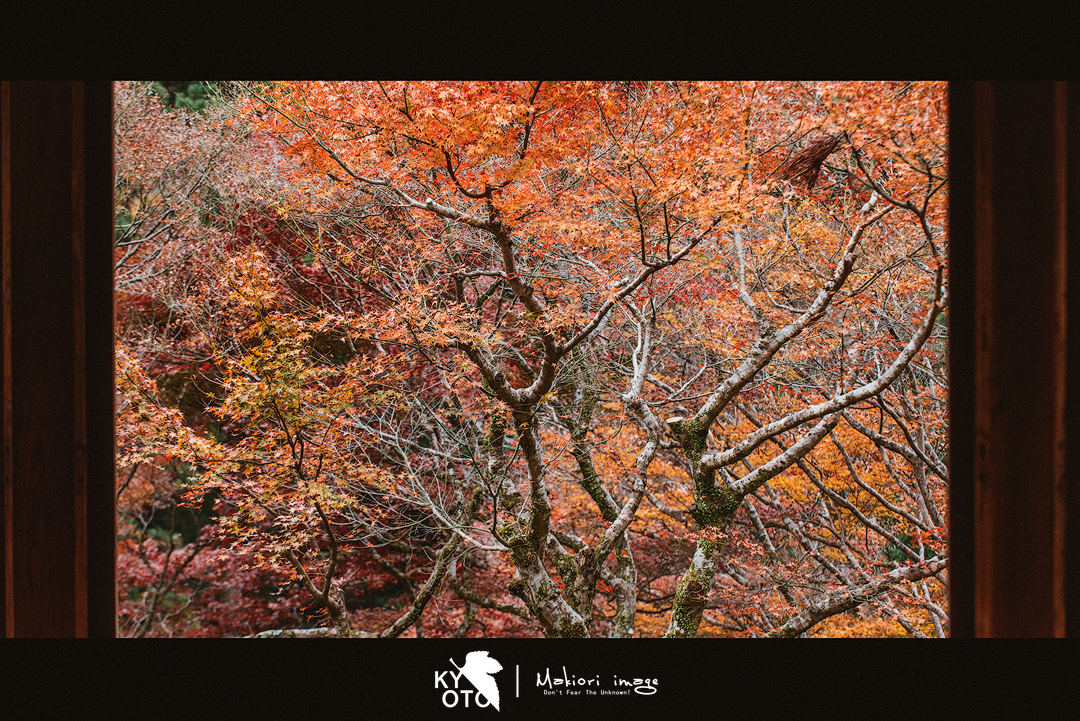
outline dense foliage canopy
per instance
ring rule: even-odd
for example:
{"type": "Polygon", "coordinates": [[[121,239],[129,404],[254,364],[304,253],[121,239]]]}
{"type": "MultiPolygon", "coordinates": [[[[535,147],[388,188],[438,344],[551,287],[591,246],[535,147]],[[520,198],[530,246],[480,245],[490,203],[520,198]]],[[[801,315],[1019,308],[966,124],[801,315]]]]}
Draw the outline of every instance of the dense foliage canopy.
{"type": "Polygon", "coordinates": [[[241,635],[284,630],[295,635],[553,636],[945,635],[946,557],[946,107],[942,83],[232,82],[199,113],[165,107],[143,84],[117,85],[117,304],[119,315],[123,631],[133,635],[241,635]]]}

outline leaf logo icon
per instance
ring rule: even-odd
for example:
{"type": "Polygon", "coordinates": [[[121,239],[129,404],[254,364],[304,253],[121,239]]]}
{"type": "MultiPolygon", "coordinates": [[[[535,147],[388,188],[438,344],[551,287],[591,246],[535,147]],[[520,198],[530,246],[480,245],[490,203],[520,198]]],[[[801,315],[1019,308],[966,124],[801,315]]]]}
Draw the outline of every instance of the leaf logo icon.
{"type": "Polygon", "coordinates": [[[451,664],[476,688],[479,694],[484,696],[496,710],[500,710],[500,703],[498,686],[492,675],[502,670],[501,664],[489,656],[487,651],[475,651],[467,654],[464,666],[458,666],[454,660],[450,659],[451,664]]]}

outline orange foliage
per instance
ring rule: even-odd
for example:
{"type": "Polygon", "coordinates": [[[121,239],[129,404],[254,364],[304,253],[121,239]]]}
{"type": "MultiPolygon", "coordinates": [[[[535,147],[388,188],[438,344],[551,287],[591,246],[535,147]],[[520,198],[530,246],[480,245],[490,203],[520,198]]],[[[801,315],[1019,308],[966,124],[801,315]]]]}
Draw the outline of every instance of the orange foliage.
{"type": "Polygon", "coordinates": [[[939,83],[285,82],[246,86],[220,137],[241,138],[229,151],[261,166],[213,166],[223,177],[215,224],[190,213],[176,220],[176,238],[215,228],[201,258],[159,254],[182,271],[183,283],[133,275],[132,286],[156,309],[128,325],[122,364],[124,442],[134,463],[177,458],[200,469],[193,493],[216,489],[229,504],[221,525],[237,545],[292,570],[340,633],[359,628],[399,636],[436,608],[435,633],[655,636],[708,635],[945,633],[941,535],[946,515],[944,334],[947,330],[944,87],[939,83]],[[399,580],[406,600],[393,612],[350,609],[347,595],[360,580],[357,557],[399,580]],[[161,356],[202,364],[203,408],[185,415],[162,388],[161,356]],[[841,613],[844,590],[878,585],[856,616],[841,613]],[[836,606],[804,628],[803,616],[835,596],[836,606]],[[900,580],[894,573],[920,561],[930,565],[900,580]]]}

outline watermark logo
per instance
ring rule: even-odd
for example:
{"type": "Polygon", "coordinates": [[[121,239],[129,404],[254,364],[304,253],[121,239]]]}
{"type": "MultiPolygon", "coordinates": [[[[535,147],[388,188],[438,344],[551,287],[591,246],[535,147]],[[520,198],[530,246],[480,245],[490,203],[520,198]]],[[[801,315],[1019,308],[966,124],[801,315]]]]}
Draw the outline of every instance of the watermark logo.
{"type": "Polygon", "coordinates": [[[463,665],[459,666],[451,657],[450,662],[457,671],[435,671],[435,689],[443,689],[441,697],[443,705],[450,708],[460,705],[464,707],[494,707],[498,712],[500,703],[499,688],[493,675],[503,670],[502,665],[485,651],[475,651],[467,654],[463,665]],[[465,679],[472,688],[463,687],[462,679],[465,679]]]}
{"type": "Polygon", "coordinates": [[[632,692],[639,695],[649,696],[657,694],[659,678],[623,678],[614,674],[609,688],[603,687],[600,674],[586,676],[567,672],[566,666],[561,666],[561,673],[553,675],[550,668],[545,668],[543,674],[536,672],[536,688],[541,689],[544,696],[609,696],[628,695],[632,692]]]}

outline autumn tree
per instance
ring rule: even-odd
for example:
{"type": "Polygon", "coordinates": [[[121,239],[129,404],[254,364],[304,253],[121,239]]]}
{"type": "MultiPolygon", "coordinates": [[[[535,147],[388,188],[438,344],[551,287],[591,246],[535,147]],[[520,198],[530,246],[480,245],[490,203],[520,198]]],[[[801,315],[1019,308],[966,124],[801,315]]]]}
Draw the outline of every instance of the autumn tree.
{"type": "MultiPolygon", "coordinates": [[[[143,83],[117,85],[116,132],[117,181],[116,252],[120,385],[118,505],[120,512],[120,633],[124,635],[214,635],[256,632],[302,621],[313,608],[304,604],[303,566],[276,571],[259,548],[244,544],[246,534],[230,535],[234,514],[245,512],[244,502],[199,482],[205,467],[181,461],[175,447],[154,441],[174,423],[188,436],[214,439],[209,447],[242,451],[245,436],[264,430],[240,417],[226,418],[207,409],[236,386],[222,386],[234,369],[228,349],[251,318],[231,316],[227,299],[231,295],[247,310],[258,283],[236,273],[255,272],[252,238],[283,251],[281,232],[279,215],[265,195],[272,194],[276,152],[237,128],[219,104],[200,116],[165,109],[143,83]]],[[[374,606],[401,589],[414,595],[423,585],[416,580],[415,546],[388,540],[361,557],[345,552],[332,569],[364,580],[351,586],[345,604],[379,618],[374,606]]],[[[263,356],[276,364],[291,357],[287,349],[276,345],[263,356]]],[[[285,556],[304,555],[294,545],[285,556]]],[[[270,522],[258,530],[278,532],[270,522]]],[[[316,591],[315,607],[325,606],[316,591]]],[[[305,267],[301,258],[292,258],[295,266],[305,267]]]]}
{"type": "Polygon", "coordinates": [[[479,612],[533,620],[546,636],[745,634],[799,636],[854,610],[864,629],[887,617],[913,635],[944,634],[944,497],[945,167],[943,86],[931,83],[290,83],[250,86],[232,121],[274,166],[251,209],[226,228],[214,266],[178,297],[187,346],[213,364],[217,376],[207,407],[229,435],[208,434],[170,404],[143,363],[131,360],[123,375],[139,457],[178,458],[200,470],[198,490],[216,489],[232,506],[224,527],[267,564],[282,563],[323,607],[336,635],[398,635],[418,621],[434,598],[458,597],[464,633],[479,612]],[[410,602],[397,617],[358,631],[347,605],[342,563],[366,553],[408,580],[410,602]],[[429,555],[422,580],[385,558],[388,548],[406,558],[429,555]]]}

